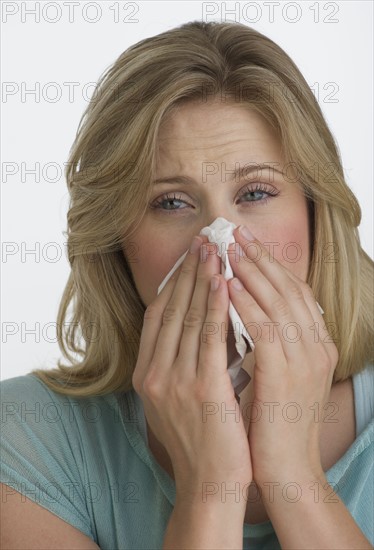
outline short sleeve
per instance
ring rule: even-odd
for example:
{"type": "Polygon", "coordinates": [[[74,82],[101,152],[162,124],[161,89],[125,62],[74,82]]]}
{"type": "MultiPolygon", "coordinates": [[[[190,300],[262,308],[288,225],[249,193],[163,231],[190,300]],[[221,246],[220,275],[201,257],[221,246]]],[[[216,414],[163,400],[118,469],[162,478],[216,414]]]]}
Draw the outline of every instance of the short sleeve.
{"type": "Polygon", "coordinates": [[[87,482],[77,427],[74,418],[74,412],[70,398],[51,391],[34,375],[29,374],[0,382],[1,408],[0,473],[0,481],[9,486],[9,492],[16,491],[53,513],[82,532],[96,542],[85,498],[85,489],[87,482]]]}
{"type": "Polygon", "coordinates": [[[361,434],[374,417],[374,365],[367,365],[365,369],[352,377],[353,381],[355,400],[356,433],[357,436],[361,434]]]}

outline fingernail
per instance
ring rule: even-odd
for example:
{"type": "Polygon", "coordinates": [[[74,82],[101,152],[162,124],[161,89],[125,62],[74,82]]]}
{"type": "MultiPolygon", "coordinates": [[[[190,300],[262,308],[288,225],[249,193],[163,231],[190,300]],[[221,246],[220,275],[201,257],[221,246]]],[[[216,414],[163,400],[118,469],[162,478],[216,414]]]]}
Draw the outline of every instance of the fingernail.
{"type": "Polygon", "coordinates": [[[242,248],[239,243],[236,242],[235,245],[235,258],[237,261],[237,258],[242,257],[244,257],[244,252],[242,248]]]}
{"type": "Polygon", "coordinates": [[[204,244],[201,246],[200,253],[200,259],[202,263],[206,262],[208,255],[208,249],[206,244],[204,244]]]}
{"type": "Polygon", "coordinates": [[[232,284],[235,289],[239,291],[243,290],[244,287],[243,286],[239,279],[235,278],[232,279],[232,284]]]}
{"type": "Polygon", "coordinates": [[[220,279],[219,278],[214,276],[211,280],[211,291],[214,291],[218,289],[220,283],[220,279]]]}
{"type": "Polygon", "coordinates": [[[246,226],[242,225],[239,227],[239,231],[242,236],[246,239],[251,241],[255,240],[255,238],[246,226]]]}
{"type": "Polygon", "coordinates": [[[191,245],[190,246],[189,252],[192,254],[196,253],[199,249],[202,243],[202,239],[196,236],[195,236],[192,241],[191,245]]]}

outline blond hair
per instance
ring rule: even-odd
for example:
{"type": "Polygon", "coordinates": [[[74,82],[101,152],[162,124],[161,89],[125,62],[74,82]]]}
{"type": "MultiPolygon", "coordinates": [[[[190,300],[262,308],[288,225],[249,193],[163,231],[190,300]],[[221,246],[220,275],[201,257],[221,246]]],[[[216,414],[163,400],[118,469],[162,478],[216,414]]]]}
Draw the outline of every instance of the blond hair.
{"type": "Polygon", "coordinates": [[[100,79],[93,98],[83,116],[70,155],[66,175],[70,198],[68,217],[68,253],[71,271],[58,311],[57,326],[59,347],[71,365],[57,364],[59,368],[33,371],[51,390],[74,396],[89,396],[129,390],[137,358],[145,308],[135,286],[131,272],[131,261],[136,261],[136,249],[125,258],[122,248],[125,241],[131,251],[131,236],[145,214],[150,196],[159,129],[167,114],[187,100],[207,101],[211,98],[242,102],[262,114],[279,134],[285,159],[298,171],[298,180],[308,200],[311,232],[311,262],[307,281],[325,312],[324,319],[339,350],[339,359],[334,378],[335,383],[361,370],[373,359],[372,339],[373,323],[373,262],[361,247],[357,227],[362,219],[359,204],[345,181],[337,148],[317,102],[307,83],[289,56],[270,39],[251,28],[237,23],[192,22],[139,42],[125,51],[100,79]],[[72,304],[72,319],[68,321],[68,304],[72,304]],[[84,349],[79,346],[81,337],[85,343],[84,349]]]}

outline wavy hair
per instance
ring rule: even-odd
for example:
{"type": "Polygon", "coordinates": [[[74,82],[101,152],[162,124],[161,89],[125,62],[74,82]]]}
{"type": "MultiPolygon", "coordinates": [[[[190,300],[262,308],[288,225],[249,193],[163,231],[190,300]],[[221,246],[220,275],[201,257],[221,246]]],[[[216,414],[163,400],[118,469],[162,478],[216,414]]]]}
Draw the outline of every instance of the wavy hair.
{"type": "Polygon", "coordinates": [[[71,271],[60,303],[57,320],[57,335],[60,348],[69,365],[57,361],[57,368],[32,370],[52,391],[73,396],[90,396],[129,390],[137,358],[145,308],[135,286],[131,271],[131,262],[136,260],[136,250],[131,254],[131,235],[139,225],[147,209],[155,166],[158,131],[166,116],[185,101],[205,101],[219,97],[226,101],[240,101],[259,112],[279,134],[285,159],[298,173],[297,181],[308,199],[311,236],[311,260],[307,281],[325,312],[324,318],[338,349],[339,358],[333,382],[344,380],[373,361],[373,262],[361,247],[357,228],[362,216],[357,200],[345,181],[337,147],[319,106],[305,79],[288,55],[269,38],[249,27],[238,23],[206,23],[194,21],[141,41],[127,49],[100,78],[93,97],[81,119],[66,169],[66,177],[70,200],[67,222],[68,255],[71,271]],[[125,259],[122,247],[125,241],[130,252],[125,259]],[[69,304],[72,308],[71,317],[67,317],[69,304]]]}

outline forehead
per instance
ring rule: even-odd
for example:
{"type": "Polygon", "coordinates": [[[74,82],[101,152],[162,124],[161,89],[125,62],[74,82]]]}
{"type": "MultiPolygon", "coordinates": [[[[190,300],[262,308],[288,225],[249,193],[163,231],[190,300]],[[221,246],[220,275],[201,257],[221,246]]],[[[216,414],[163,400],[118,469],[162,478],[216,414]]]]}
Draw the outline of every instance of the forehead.
{"type": "Polygon", "coordinates": [[[218,160],[224,157],[231,162],[272,162],[280,160],[281,147],[277,134],[264,117],[248,105],[241,103],[228,103],[220,101],[201,102],[196,101],[183,104],[169,114],[162,123],[158,137],[157,167],[160,171],[165,163],[179,165],[184,164],[188,161],[218,160]]]}

